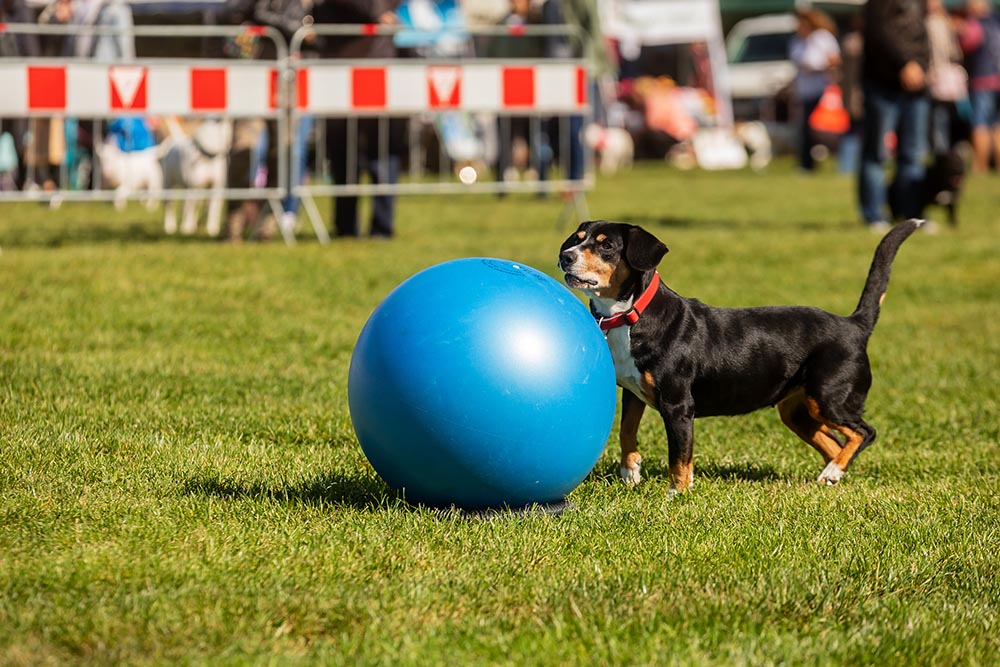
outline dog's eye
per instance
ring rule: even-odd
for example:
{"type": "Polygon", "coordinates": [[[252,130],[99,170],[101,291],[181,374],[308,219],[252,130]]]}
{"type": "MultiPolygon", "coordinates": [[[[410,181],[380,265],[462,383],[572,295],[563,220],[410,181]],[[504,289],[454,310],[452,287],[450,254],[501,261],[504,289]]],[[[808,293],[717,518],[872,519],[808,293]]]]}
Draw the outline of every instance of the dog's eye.
{"type": "Polygon", "coordinates": [[[613,244],[610,239],[605,239],[600,241],[598,245],[601,250],[609,251],[613,248],[613,244]]]}

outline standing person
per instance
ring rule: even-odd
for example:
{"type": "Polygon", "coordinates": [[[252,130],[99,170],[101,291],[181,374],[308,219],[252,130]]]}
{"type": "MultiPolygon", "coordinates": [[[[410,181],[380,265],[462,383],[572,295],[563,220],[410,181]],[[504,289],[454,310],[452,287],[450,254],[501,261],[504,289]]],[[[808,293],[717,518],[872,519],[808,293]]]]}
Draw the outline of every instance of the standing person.
{"type": "MultiPolygon", "coordinates": [[[[29,119],[21,118],[0,118],[0,136],[9,132],[8,148],[13,143],[15,156],[5,156],[8,161],[13,160],[15,169],[8,175],[14,179],[14,186],[17,190],[24,185],[24,169],[17,167],[25,163],[25,142],[29,119]]],[[[8,32],[0,32],[0,58],[34,58],[40,55],[39,35],[29,34],[15,34],[8,32]]],[[[32,23],[36,19],[24,0],[0,0],[0,24],[11,23],[32,23]]]]}
{"type": "Polygon", "coordinates": [[[928,9],[927,26],[930,48],[930,68],[928,72],[928,84],[932,103],[931,118],[931,146],[935,155],[947,153],[951,146],[951,119],[954,113],[955,103],[967,96],[967,76],[965,70],[961,64],[962,54],[951,18],[945,8],[942,0],[928,0],[927,5],[928,9]]]}
{"type": "Polygon", "coordinates": [[[852,18],[851,28],[843,36],[841,42],[842,63],[841,68],[841,86],[844,105],[850,117],[850,126],[847,133],[842,136],[838,148],[838,170],[843,174],[856,174],[859,165],[861,141],[861,131],[863,120],[863,95],[861,80],[861,71],[863,59],[863,17],[856,13],[852,18]]]}
{"type": "Polygon", "coordinates": [[[965,65],[969,75],[969,99],[972,109],[972,123],[973,169],[978,172],[986,172],[989,166],[992,128],[997,121],[996,111],[997,97],[1000,90],[1000,20],[991,15],[989,2],[985,0],[969,0],[966,4],[967,18],[960,30],[959,39],[962,50],[965,54],[965,65]]]}
{"type": "MultiPolygon", "coordinates": [[[[406,140],[404,119],[363,117],[350,122],[345,118],[331,118],[326,121],[326,142],[334,182],[338,184],[356,183],[362,167],[366,168],[373,182],[377,184],[393,184],[398,181],[406,140]],[[347,155],[353,147],[357,151],[354,156],[347,155]],[[349,173],[351,163],[356,168],[349,173]]],[[[401,0],[327,0],[314,6],[313,15],[317,24],[371,24],[394,25],[398,23],[396,12],[401,0]]],[[[318,46],[321,56],[328,58],[369,58],[390,59],[398,55],[392,36],[344,35],[326,35],[318,46]]],[[[334,233],[341,237],[358,237],[358,196],[335,196],[334,201],[334,233]]],[[[376,195],[373,199],[370,237],[390,238],[394,233],[395,195],[376,195]]]]}
{"type": "Polygon", "coordinates": [[[810,116],[818,105],[825,90],[833,81],[833,73],[841,63],[840,49],[836,36],[836,28],[832,20],[822,11],[815,9],[803,9],[797,11],[798,24],[796,34],[790,45],[790,58],[797,68],[793,88],[799,103],[800,119],[799,152],[799,165],[806,172],[814,170],[815,164],[812,154],[813,137],[810,125],[810,116]]]}
{"type": "Polygon", "coordinates": [[[899,204],[899,212],[902,217],[917,217],[920,211],[919,188],[925,174],[925,158],[928,140],[930,104],[926,89],[926,74],[929,64],[929,42],[926,28],[927,0],[869,0],[865,8],[864,35],[864,58],[862,72],[865,110],[859,183],[859,199],[864,220],[874,231],[883,231],[888,227],[886,205],[888,197],[884,167],[888,158],[887,135],[894,130],[896,137],[896,171],[891,187],[899,204]]]}
{"type": "MultiPolygon", "coordinates": [[[[289,231],[294,230],[300,205],[300,198],[290,192],[305,182],[307,166],[308,144],[315,120],[309,115],[299,115],[297,124],[292,124],[287,104],[285,112],[291,130],[289,140],[291,148],[288,182],[280,185],[288,188],[289,194],[281,202],[282,212],[281,227],[289,231]]],[[[256,0],[253,13],[255,20],[261,24],[278,28],[287,44],[291,43],[292,37],[299,29],[313,25],[312,0],[256,0]]],[[[308,35],[303,39],[299,52],[289,57],[295,58],[315,58],[315,35],[308,35]]],[[[277,124],[273,122],[267,124],[266,140],[268,144],[264,151],[277,150],[277,124]]]]}

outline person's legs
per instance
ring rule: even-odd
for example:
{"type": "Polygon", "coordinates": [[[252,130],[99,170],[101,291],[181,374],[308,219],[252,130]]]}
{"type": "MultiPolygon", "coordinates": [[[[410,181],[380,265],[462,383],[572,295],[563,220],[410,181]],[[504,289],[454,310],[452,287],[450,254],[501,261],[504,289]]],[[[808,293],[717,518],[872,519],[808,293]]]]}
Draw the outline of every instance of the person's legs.
{"type": "Polygon", "coordinates": [[[988,91],[976,90],[969,93],[969,101],[971,108],[971,140],[973,151],[973,170],[980,173],[985,172],[988,168],[991,136],[988,121],[990,114],[989,106],[992,102],[988,91]]]}
{"type": "Polygon", "coordinates": [[[949,152],[951,141],[950,127],[951,107],[951,102],[933,101],[931,109],[931,149],[935,155],[941,155],[949,152]]]}
{"type": "Polygon", "coordinates": [[[809,119],[813,112],[819,104],[819,98],[813,99],[805,99],[801,100],[801,111],[798,154],[799,152],[799,165],[802,170],[807,171],[812,171],[815,167],[815,162],[812,155],[813,139],[813,134],[810,126],[809,119]]]}
{"type": "Polygon", "coordinates": [[[884,139],[888,132],[895,128],[898,115],[898,109],[891,95],[877,86],[869,84],[865,86],[864,109],[864,119],[862,131],[862,142],[858,184],[861,211],[865,222],[870,224],[886,221],[886,181],[883,167],[888,157],[884,139]]]}
{"type": "MultiPolygon", "coordinates": [[[[395,195],[379,195],[372,198],[372,217],[370,235],[374,237],[391,237],[394,232],[395,195]]],[[[371,176],[374,183],[379,184],[393,184],[398,182],[401,160],[398,155],[390,155],[371,162],[371,176]]]]}
{"type": "Polygon", "coordinates": [[[897,133],[896,174],[893,186],[897,191],[899,196],[900,215],[905,218],[920,216],[919,191],[925,178],[930,108],[930,99],[923,95],[906,95],[900,97],[900,112],[897,133]]]}
{"type": "MultiPolygon", "coordinates": [[[[373,182],[377,184],[394,184],[398,182],[402,163],[401,157],[406,147],[406,121],[402,119],[380,119],[366,127],[369,171],[373,182]]],[[[394,233],[395,194],[374,196],[372,202],[372,215],[370,233],[372,237],[391,237],[394,233]]]]}
{"type": "MultiPolygon", "coordinates": [[[[334,183],[342,185],[348,183],[348,120],[341,118],[335,118],[327,120],[327,149],[334,183]]],[[[334,196],[334,217],[335,235],[340,236],[358,236],[357,196],[334,196]]]]}
{"type": "MultiPolygon", "coordinates": [[[[303,184],[307,166],[308,148],[308,142],[314,123],[314,118],[310,116],[299,116],[297,127],[292,130],[294,134],[292,142],[290,170],[290,184],[292,188],[303,184]]],[[[282,207],[286,214],[297,215],[300,203],[299,197],[294,194],[290,194],[282,200],[282,207]]]]}

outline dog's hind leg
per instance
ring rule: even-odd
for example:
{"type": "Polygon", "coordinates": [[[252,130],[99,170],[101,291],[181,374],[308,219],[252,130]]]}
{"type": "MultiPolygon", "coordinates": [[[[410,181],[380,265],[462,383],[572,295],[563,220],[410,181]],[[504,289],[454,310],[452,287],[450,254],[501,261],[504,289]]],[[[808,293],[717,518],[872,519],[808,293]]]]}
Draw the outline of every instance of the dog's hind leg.
{"type": "Polygon", "coordinates": [[[835,428],[845,436],[846,441],[840,454],[828,463],[817,481],[830,485],[839,482],[847,468],[857,455],[874,441],[876,436],[876,430],[861,419],[857,424],[850,426],[839,426],[835,428]]]}
{"type": "Polygon", "coordinates": [[[641,482],[641,456],[638,451],[638,444],[637,433],[646,404],[627,389],[622,389],[622,414],[619,434],[621,450],[620,476],[628,486],[635,486],[641,482]]]}
{"type": "Polygon", "coordinates": [[[876,430],[859,417],[855,419],[838,418],[830,418],[826,416],[831,411],[822,409],[819,403],[806,394],[804,401],[809,417],[822,424],[832,431],[837,431],[843,436],[845,441],[840,452],[829,461],[818,479],[820,483],[831,485],[838,483],[842,478],[847,468],[857,455],[874,441],[876,434],[876,430]]]}
{"type": "Polygon", "coordinates": [[[841,454],[842,448],[829,427],[811,416],[805,404],[805,394],[803,390],[799,389],[781,400],[776,407],[784,424],[802,440],[818,451],[826,464],[841,454]]]}

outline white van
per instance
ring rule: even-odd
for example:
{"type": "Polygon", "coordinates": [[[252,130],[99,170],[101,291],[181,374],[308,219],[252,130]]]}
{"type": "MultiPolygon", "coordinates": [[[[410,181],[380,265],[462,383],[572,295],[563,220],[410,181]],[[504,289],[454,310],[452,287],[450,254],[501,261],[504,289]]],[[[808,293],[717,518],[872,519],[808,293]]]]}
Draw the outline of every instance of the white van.
{"type": "Polygon", "coordinates": [[[726,38],[727,57],[734,115],[737,120],[758,120],[773,121],[780,120],[784,113],[776,99],[777,95],[791,83],[796,73],[796,68],[789,58],[789,46],[798,26],[795,14],[773,14],[744,19],[735,24],[726,38]]]}

